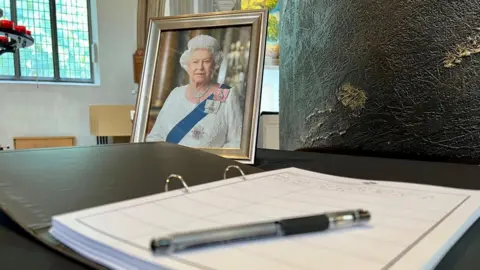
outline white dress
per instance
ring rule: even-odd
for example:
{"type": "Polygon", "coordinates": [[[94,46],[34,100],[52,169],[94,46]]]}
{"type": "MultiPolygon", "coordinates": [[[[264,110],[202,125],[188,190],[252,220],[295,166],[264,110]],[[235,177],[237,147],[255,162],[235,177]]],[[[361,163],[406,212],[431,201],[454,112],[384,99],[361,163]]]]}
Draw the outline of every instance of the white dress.
{"type": "MultiPolygon", "coordinates": [[[[178,144],[190,147],[199,148],[240,148],[243,119],[243,111],[241,110],[239,94],[231,87],[229,93],[225,101],[221,103],[216,113],[209,113],[187,132],[178,144]]],[[[174,89],[167,98],[161,110],[151,131],[146,138],[146,142],[157,141],[166,141],[167,136],[174,127],[199,105],[188,101],[185,97],[187,86],[181,86],[174,89]]]]}

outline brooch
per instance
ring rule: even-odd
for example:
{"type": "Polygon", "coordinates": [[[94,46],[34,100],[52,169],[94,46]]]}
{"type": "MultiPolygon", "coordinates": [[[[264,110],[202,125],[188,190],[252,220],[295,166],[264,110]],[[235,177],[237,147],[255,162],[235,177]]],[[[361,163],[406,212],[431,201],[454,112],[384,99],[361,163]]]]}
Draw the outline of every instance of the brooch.
{"type": "Polygon", "coordinates": [[[225,102],[229,94],[230,90],[228,89],[218,88],[214,93],[214,100],[220,102],[225,102]]]}
{"type": "Polygon", "coordinates": [[[206,100],[205,107],[205,108],[204,112],[210,114],[216,114],[219,109],[220,105],[220,101],[212,100],[206,100]]]}
{"type": "Polygon", "coordinates": [[[203,137],[204,131],[203,127],[199,126],[195,127],[192,131],[192,137],[197,140],[201,139],[203,137]]]}

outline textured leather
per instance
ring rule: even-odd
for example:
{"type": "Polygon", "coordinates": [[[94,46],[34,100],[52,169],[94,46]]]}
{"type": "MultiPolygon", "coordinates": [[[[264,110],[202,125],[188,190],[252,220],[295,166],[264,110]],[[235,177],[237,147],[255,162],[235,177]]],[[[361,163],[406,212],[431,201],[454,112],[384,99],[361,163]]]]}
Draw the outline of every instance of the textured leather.
{"type": "MultiPolygon", "coordinates": [[[[13,151],[0,153],[0,206],[21,225],[28,229],[40,228],[45,224],[49,224],[52,216],[63,213],[114,202],[163,192],[166,178],[171,174],[181,174],[189,186],[223,179],[224,167],[239,163],[203,151],[167,143],[141,143],[139,144],[121,144],[101,146],[68,148],[62,149],[56,148],[36,150],[13,151]]],[[[253,167],[239,164],[246,174],[262,171],[253,167]]],[[[183,187],[180,182],[171,181],[170,190],[183,187]]],[[[230,169],[229,176],[235,176],[240,173],[230,169]]]]}
{"type": "Polygon", "coordinates": [[[478,163],[480,159],[480,53],[459,58],[461,62],[452,67],[446,67],[445,57],[459,46],[472,48],[475,37],[480,45],[480,0],[461,0],[449,1],[427,0],[358,0],[287,0],[284,6],[281,23],[280,110],[281,149],[296,149],[302,147],[312,147],[399,154],[422,157],[441,158],[445,160],[478,163]]]}
{"type": "Polygon", "coordinates": [[[86,266],[65,257],[41,244],[25,232],[20,227],[1,211],[0,212],[0,269],[5,270],[17,270],[24,269],[47,270],[61,269],[76,270],[92,269],[86,266]]]}
{"type": "MultiPolygon", "coordinates": [[[[239,165],[246,174],[261,172],[261,170],[199,150],[166,143],[140,143],[136,144],[121,144],[86,147],[40,149],[28,150],[6,151],[0,152],[0,209],[22,227],[27,232],[44,243],[82,262],[80,257],[57,243],[48,233],[52,216],[68,212],[163,192],[165,187],[165,181],[170,174],[182,175],[187,184],[191,186],[223,179],[224,171],[228,165],[239,165]]],[[[172,180],[169,186],[170,190],[182,188],[181,182],[172,180]]],[[[240,176],[239,172],[230,169],[228,177],[240,176]]],[[[90,264],[97,269],[98,265],[90,264]]]]}

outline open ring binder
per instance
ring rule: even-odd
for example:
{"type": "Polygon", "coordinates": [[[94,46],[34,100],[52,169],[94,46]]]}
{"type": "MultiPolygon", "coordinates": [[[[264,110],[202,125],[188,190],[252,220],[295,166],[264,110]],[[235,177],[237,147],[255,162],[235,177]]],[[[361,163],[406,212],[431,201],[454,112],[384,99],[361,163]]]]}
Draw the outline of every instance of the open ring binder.
{"type": "Polygon", "coordinates": [[[224,179],[227,179],[227,173],[230,169],[234,168],[238,170],[242,175],[242,178],[245,180],[247,180],[245,175],[243,171],[239,166],[235,165],[229,165],[229,167],[228,165],[224,171],[224,179]]]}
{"type": "Polygon", "coordinates": [[[185,181],[181,175],[173,174],[172,174],[166,179],[165,186],[165,192],[169,191],[168,186],[170,179],[177,179],[181,181],[185,191],[188,192],[190,192],[189,188],[185,181]]]}
{"type": "MultiPolygon", "coordinates": [[[[190,193],[189,187],[186,182],[181,175],[176,174],[172,174],[166,179],[165,184],[165,192],[169,191],[168,185],[169,185],[171,179],[176,179],[180,180],[184,188],[184,191],[188,193],[189,191],[190,193]]],[[[241,174],[243,179],[246,180],[247,180],[245,175],[242,169],[237,165],[230,165],[226,167],[224,171],[224,179],[226,179],[228,171],[233,168],[233,169],[237,169],[241,174]]]]}

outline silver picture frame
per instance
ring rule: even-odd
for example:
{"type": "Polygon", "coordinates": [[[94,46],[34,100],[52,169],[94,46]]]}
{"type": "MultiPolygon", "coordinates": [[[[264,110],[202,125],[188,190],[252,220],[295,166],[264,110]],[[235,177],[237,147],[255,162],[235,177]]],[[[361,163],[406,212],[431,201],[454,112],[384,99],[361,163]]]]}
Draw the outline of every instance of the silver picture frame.
{"type": "Polygon", "coordinates": [[[233,11],[163,17],[150,19],[149,30],[145,51],[145,55],[133,121],[133,127],[131,139],[131,143],[146,143],[147,126],[151,120],[150,112],[152,104],[152,94],[160,77],[165,77],[169,72],[169,67],[163,62],[159,64],[162,47],[162,33],[189,30],[247,26],[252,30],[249,42],[249,53],[246,76],[244,82],[244,112],[240,148],[197,148],[223,157],[247,164],[253,164],[255,157],[262,85],[265,53],[268,14],[267,10],[239,10],[233,11]]]}

